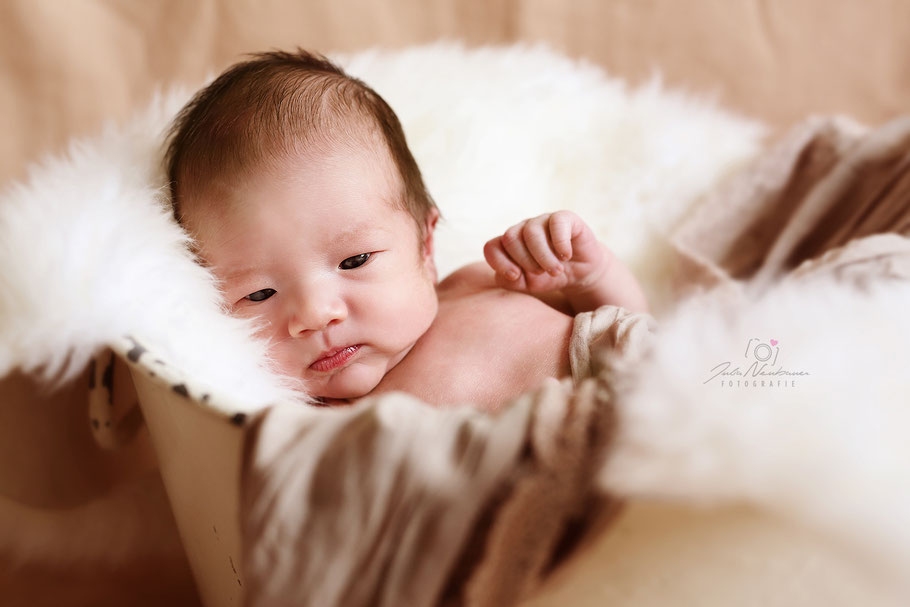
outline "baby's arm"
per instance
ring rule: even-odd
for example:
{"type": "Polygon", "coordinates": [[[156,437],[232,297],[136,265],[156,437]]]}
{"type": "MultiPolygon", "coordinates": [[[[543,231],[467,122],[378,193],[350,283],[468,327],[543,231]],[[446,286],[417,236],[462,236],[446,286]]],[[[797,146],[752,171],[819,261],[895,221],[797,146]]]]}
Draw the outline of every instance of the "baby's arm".
{"type": "Polygon", "coordinates": [[[484,248],[484,257],[495,272],[497,284],[504,288],[528,293],[539,297],[560,292],[573,313],[588,311],[607,304],[620,306],[634,312],[648,312],[648,304],[639,284],[633,275],[604,244],[598,241],[589,227],[573,212],[559,211],[526,220],[510,228],[502,235],[487,242],[484,248]]]}

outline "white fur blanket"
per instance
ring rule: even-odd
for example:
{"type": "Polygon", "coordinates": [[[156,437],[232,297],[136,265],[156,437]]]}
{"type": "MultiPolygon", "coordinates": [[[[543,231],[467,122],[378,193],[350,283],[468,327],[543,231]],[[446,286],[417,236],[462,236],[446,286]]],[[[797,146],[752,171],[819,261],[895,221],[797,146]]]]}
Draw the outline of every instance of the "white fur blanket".
{"type": "MultiPolygon", "coordinates": [[[[343,58],[350,71],[373,85],[398,112],[426,180],[448,223],[439,232],[438,264],[441,274],[479,256],[482,241],[518,219],[550,209],[569,208],[589,220],[601,238],[640,276],[663,324],[655,356],[639,373],[646,378],[622,405],[617,447],[603,476],[605,487],[626,497],[659,496],[690,502],[745,501],[768,508],[853,545],[892,572],[910,565],[907,426],[907,308],[910,286],[873,284],[865,293],[832,282],[780,287],[734,307],[702,298],[665,315],[674,306],[668,280],[673,270],[666,236],[702,194],[757,153],[762,127],[651,83],[633,91],[591,66],[571,62],[538,48],[466,50],[448,45],[391,53],[371,52],[343,58]],[[804,391],[709,391],[696,380],[757,335],[788,344],[789,365],[810,369],[818,382],[804,391]]],[[[250,325],[221,314],[213,278],[193,262],[185,247],[186,236],[172,223],[162,193],[161,134],[187,95],[164,94],[131,124],[111,127],[95,139],[73,143],[68,154],[36,165],[25,182],[6,189],[0,201],[0,377],[17,368],[58,382],[72,378],[94,352],[128,334],[139,336],[218,402],[251,410],[294,397],[268,369],[263,345],[250,338],[250,325]]]]}
{"type": "MultiPolygon", "coordinates": [[[[632,91],[592,66],[574,63],[540,48],[484,49],[468,52],[457,46],[443,45],[391,53],[368,52],[340,59],[353,75],[364,77],[396,110],[431,191],[446,218],[439,230],[437,264],[441,275],[480,257],[484,241],[513,222],[549,209],[569,208],[589,220],[603,239],[658,293],[666,266],[659,238],[701,193],[756,152],[762,131],[758,124],[730,116],[690,97],[662,90],[656,81],[632,91]]],[[[65,380],[86,363],[89,353],[127,333],[138,334],[199,383],[254,407],[287,396],[250,361],[263,361],[262,349],[247,339],[249,326],[218,314],[218,295],[208,274],[191,262],[184,246],[186,236],[168,219],[160,164],[162,132],[188,96],[184,91],[162,94],[130,124],[109,127],[101,137],[73,142],[66,156],[50,158],[32,168],[26,181],[6,189],[0,217],[0,376],[16,367],[65,380]]]]}

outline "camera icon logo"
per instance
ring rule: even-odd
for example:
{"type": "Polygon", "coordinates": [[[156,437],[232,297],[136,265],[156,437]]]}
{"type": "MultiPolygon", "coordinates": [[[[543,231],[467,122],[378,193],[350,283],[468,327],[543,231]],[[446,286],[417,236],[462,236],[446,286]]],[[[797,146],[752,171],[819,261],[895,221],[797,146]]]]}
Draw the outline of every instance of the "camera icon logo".
{"type": "Polygon", "coordinates": [[[771,339],[769,343],[764,342],[757,338],[751,338],[747,344],[744,356],[748,358],[754,357],[756,361],[769,364],[770,366],[774,366],[778,357],[780,348],[776,339],[771,339]]]}

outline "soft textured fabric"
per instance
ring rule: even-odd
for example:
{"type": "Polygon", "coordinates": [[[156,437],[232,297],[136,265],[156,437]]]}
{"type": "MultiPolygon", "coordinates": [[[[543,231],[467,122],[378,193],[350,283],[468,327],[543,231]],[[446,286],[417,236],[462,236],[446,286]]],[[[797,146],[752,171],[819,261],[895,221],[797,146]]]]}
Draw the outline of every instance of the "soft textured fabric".
{"type": "Polygon", "coordinates": [[[656,320],[649,314],[635,313],[618,306],[606,305],[592,311],[579,314],[574,319],[569,348],[571,373],[576,383],[580,383],[585,378],[597,375],[603,370],[603,360],[605,354],[626,360],[638,360],[645,354],[653,339],[653,332],[656,326],[656,320]]]}
{"type": "Polygon", "coordinates": [[[910,278],[910,249],[904,236],[910,235],[910,118],[901,118],[871,131],[846,119],[814,118],[801,124],[747,170],[708,198],[675,230],[672,240],[679,254],[676,280],[682,291],[734,285],[734,281],[748,282],[750,293],[760,292],[787,276],[791,280],[851,266],[855,275],[887,274],[895,278],[910,278]]]}
{"type": "Polygon", "coordinates": [[[620,494],[717,503],[749,502],[797,521],[839,542],[876,575],[873,584],[902,604],[910,594],[902,575],[910,564],[910,538],[906,516],[910,509],[910,456],[904,434],[910,423],[910,390],[905,343],[910,327],[906,311],[910,298],[910,199],[905,188],[910,174],[910,120],[902,119],[870,131],[848,120],[813,118],[798,126],[745,170],[700,202],[672,235],[677,262],[676,291],[684,301],[663,322],[649,356],[630,365],[618,360],[609,386],[617,412],[617,431],[600,480],[605,488],[620,494]],[[722,360],[731,374],[712,377],[722,360]]]}
{"type": "Polygon", "coordinates": [[[575,544],[615,510],[616,501],[595,491],[592,480],[612,431],[613,415],[600,374],[609,374],[603,361],[642,354],[652,341],[653,319],[613,305],[577,316],[570,343],[571,379],[550,382],[510,403],[499,417],[470,409],[437,410],[402,393],[364,399],[349,410],[325,410],[316,415],[293,407],[276,407],[259,415],[248,437],[244,460],[242,520],[247,605],[297,604],[348,607],[375,605],[506,607],[525,597],[570,553],[575,544]]]}

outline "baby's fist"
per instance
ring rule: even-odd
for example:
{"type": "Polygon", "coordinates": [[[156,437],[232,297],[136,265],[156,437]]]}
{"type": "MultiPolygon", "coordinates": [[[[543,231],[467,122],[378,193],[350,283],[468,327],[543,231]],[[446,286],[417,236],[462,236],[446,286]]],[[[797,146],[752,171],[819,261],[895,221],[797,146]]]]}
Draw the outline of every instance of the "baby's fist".
{"type": "Polygon", "coordinates": [[[484,257],[496,273],[497,284],[504,288],[538,294],[562,290],[583,289],[599,280],[605,271],[607,262],[605,249],[597,240],[590,228],[576,215],[569,211],[557,211],[522,221],[506,230],[504,234],[487,242],[484,248],[484,257]]]}

